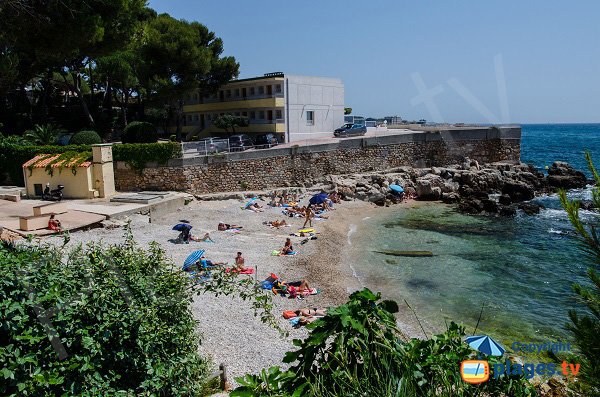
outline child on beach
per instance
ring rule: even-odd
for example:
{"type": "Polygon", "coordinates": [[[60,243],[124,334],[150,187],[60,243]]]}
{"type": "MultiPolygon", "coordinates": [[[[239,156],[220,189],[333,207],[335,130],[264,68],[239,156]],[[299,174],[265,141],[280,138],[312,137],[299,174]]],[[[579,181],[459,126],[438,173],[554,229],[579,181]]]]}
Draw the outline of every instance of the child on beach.
{"type": "Polygon", "coordinates": [[[60,232],[62,231],[62,227],[61,222],[57,219],[55,219],[55,214],[51,214],[48,223],[48,229],[58,232],[60,232]]]}
{"type": "Polygon", "coordinates": [[[234,258],[235,264],[234,270],[238,271],[242,271],[246,270],[245,266],[245,259],[242,255],[242,252],[237,252],[237,256],[234,258]]]}
{"type": "Polygon", "coordinates": [[[282,248],[279,255],[281,256],[290,254],[294,251],[291,240],[290,238],[286,238],[285,246],[282,248]]]}

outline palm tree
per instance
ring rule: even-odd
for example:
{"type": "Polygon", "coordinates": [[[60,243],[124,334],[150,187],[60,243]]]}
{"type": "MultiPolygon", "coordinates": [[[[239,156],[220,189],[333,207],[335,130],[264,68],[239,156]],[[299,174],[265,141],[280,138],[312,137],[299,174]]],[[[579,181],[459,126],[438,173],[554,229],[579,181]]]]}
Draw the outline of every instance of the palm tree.
{"type": "Polygon", "coordinates": [[[55,125],[51,124],[44,125],[35,125],[33,129],[25,131],[24,138],[32,144],[37,145],[52,145],[57,143],[58,137],[66,132],[64,129],[60,128],[55,125]]]}

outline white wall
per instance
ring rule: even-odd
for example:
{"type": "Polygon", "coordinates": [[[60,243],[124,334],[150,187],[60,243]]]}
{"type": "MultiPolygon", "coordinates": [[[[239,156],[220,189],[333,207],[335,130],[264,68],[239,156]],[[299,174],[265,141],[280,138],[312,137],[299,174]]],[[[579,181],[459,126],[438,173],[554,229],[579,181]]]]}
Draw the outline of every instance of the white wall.
{"type": "Polygon", "coordinates": [[[286,107],[286,139],[291,142],[322,137],[332,137],[334,130],[343,124],[344,110],[344,85],[340,79],[334,78],[302,76],[286,75],[285,99],[286,107]],[[307,111],[314,111],[314,125],[307,125],[307,111]]]}

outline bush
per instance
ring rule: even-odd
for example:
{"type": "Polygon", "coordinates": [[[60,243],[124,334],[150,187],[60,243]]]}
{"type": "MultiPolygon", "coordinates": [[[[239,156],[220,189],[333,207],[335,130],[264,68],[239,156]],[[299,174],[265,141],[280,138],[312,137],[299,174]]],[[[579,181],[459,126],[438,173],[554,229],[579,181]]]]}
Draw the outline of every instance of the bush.
{"type": "Polygon", "coordinates": [[[105,246],[93,243],[67,250],[60,246],[40,245],[0,246],[0,362],[3,368],[0,372],[0,395],[25,396],[78,395],[103,396],[114,395],[203,395],[208,365],[198,354],[199,339],[190,306],[192,297],[187,276],[173,271],[158,244],[152,244],[148,250],[138,248],[129,232],[124,244],[105,246]]]}
{"type": "Polygon", "coordinates": [[[125,128],[123,132],[121,137],[122,143],[156,143],[158,140],[158,134],[157,130],[153,124],[146,122],[135,121],[128,124],[125,128]]]}
{"type": "MultiPolygon", "coordinates": [[[[446,333],[424,340],[403,341],[393,313],[398,311],[398,305],[392,301],[380,301],[381,296],[366,289],[352,294],[348,303],[327,311],[327,315],[307,326],[310,332],[305,340],[293,340],[298,350],[286,353],[283,362],[292,365],[288,371],[282,371],[277,366],[264,371],[259,375],[249,375],[236,379],[240,385],[230,396],[316,396],[320,397],[337,396],[465,396],[490,395],[530,396],[535,394],[535,389],[521,376],[509,376],[504,375],[480,385],[470,385],[461,380],[460,361],[474,358],[477,354],[463,341],[465,328],[452,323],[446,333]]],[[[496,362],[490,357],[490,363],[496,362]]]]}
{"type": "Polygon", "coordinates": [[[131,144],[113,145],[113,159],[116,161],[126,161],[133,169],[140,170],[144,168],[148,162],[155,162],[159,164],[164,164],[170,159],[179,157],[181,154],[181,144],[174,142],[167,142],[163,143],[131,144]]]}
{"type": "Polygon", "coordinates": [[[69,144],[73,145],[86,144],[90,145],[93,144],[98,144],[102,143],[102,139],[98,133],[94,131],[85,131],[85,130],[77,133],[70,138],[69,144]]]}
{"type": "Polygon", "coordinates": [[[6,182],[6,176],[8,176],[9,182],[15,185],[24,186],[23,170],[22,165],[29,160],[39,154],[53,154],[69,152],[90,152],[92,148],[88,145],[49,146],[39,146],[29,145],[25,146],[8,143],[0,143],[0,179],[6,182]]]}

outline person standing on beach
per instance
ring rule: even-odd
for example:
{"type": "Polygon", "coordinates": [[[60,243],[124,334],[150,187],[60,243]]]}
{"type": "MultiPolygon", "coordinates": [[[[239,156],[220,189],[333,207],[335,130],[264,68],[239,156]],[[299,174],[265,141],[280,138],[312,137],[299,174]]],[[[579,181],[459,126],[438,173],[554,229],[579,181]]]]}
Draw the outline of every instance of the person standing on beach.
{"type": "Polygon", "coordinates": [[[305,221],[303,227],[304,228],[306,228],[307,222],[311,228],[312,226],[312,224],[313,212],[309,204],[309,206],[306,207],[305,212],[305,221]]]}

